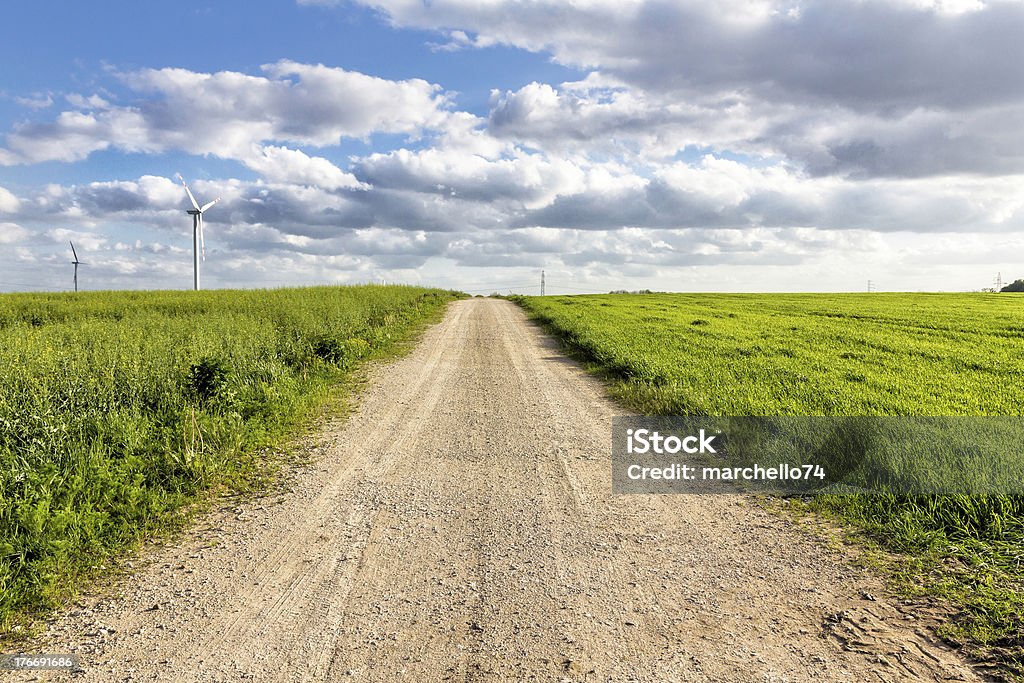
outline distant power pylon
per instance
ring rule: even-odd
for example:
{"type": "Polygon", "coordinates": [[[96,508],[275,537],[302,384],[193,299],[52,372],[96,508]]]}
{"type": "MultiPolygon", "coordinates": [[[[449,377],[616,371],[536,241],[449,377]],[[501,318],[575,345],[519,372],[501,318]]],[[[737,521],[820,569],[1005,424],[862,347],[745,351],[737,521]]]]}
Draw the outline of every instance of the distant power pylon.
{"type": "Polygon", "coordinates": [[[874,284],[872,280],[868,280],[867,285],[867,289],[868,293],[870,293],[874,291],[874,284]]]}
{"type": "Polygon", "coordinates": [[[541,296],[545,296],[545,273],[543,269],[541,275],[540,294],[541,296]]]}
{"type": "Polygon", "coordinates": [[[995,290],[997,293],[1001,291],[1003,287],[1003,282],[1001,276],[1001,272],[999,272],[994,282],[995,286],[995,290]]]}

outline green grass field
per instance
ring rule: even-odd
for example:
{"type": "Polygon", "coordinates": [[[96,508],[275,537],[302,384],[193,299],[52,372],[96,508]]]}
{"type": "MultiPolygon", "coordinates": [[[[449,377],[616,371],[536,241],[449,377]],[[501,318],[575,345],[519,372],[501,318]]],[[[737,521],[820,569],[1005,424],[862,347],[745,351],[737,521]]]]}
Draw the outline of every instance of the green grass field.
{"type": "MultiPolygon", "coordinates": [[[[1021,416],[1024,409],[1024,298],[1012,295],[963,294],[771,295],[640,294],[516,298],[524,308],[609,381],[611,393],[629,409],[650,415],[1021,416]]],[[[821,495],[810,500],[806,507],[836,518],[885,551],[897,551],[885,561],[905,592],[938,595],[958,608],[960,614],[944,628],[944,635],[967,645],[974,654],[998,662],[1007,677],[1024,675],[1024,500],[1018,495],[821,495]]],[[[1024,473],[1024,453],[1011,449],[1013,471],[1024,473]]],[[[919,476],[939,476],[918,468],[919,476]]]]}
{"type": "Polygon", "coordinates": [[[456,297],[450,292],[398,286],[365,286],[250,291],[97,293],[0,295],[0,635],[66,598],[109,557],[175,522],[175,513],[214,486],[242,487],[266,474],[272,465],[259,450],[276,442],[323,405],[361,359],[389,352],[456,297]]]}

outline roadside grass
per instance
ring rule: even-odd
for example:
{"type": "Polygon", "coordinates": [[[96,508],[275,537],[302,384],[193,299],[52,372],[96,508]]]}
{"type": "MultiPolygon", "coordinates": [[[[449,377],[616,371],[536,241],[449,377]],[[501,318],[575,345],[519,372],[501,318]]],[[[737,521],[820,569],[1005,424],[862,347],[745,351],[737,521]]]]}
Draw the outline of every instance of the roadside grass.
{"type": "Polygon", "coordinates": [[[0,295],[0,638],[28,633],[39,618],[69,599],[84,582],[100,579],[119,556],[146,539],[174,532],[219,492],[252,493],[267,485],[288,455],[276,448],[360,381],[358,369],[363,362],[400,352],[426,323],[437,318],[456,293],[401,286],[364,286],[245,291],[165,292],[110,292],[52,295],[0,295]]]}
{"type": "Polygon", "coordinates": [[[1005,681],[1024,681],[1024,527],[1019,516],[1020,500],[1014,510],[1005,510],[1005,497],[990,496],[906,497],[888,495],[828,496],[813,497],[805,504],[808,509],[856,530],[852,538],[880,551],[874,555],[876,565],[888,576],[895,592],[902,596],[935,598],[955,607],[952,618],[938,629],[938,634],[961,646],[979,661],[994,664],[1005,681]],[[988,530],[975,529],[967,520],[987,517],[1001,521],[988,530]],[[959,507],[965,516],[958,521],[949,517],[959,507]],[[949,519],[945,526],[936,523],[936,517],[949,519]],[[981,506],[990,508],[986,511],[975,509],[981,506]]]}
{"type": "MultiPolygon", "coordinates": [[[[607,381],[611,395],[631,410],[650,415],[791,415],[1020,416],[1024,410],[1021,299],[1010,295],[873,294],[869,295],[757,295],[620,294],[513,298],[578,358],[607,381]]],[[[1024,680],[1024,497],[1017,495],[913,495],[886,493],[817,495],[800,504],[801,508],[840,522],[861,543],[874,547],[898,594],[936,598],[952,606],[956,613],[939,632],[991,667],[1005,680],[1024,680]]],[[[1024,472],[1024,453],[1019,453],[1014,471],[1024,472]]],[[[928,472],[910,467],[911,476],[937,476],[928,472]]]]}

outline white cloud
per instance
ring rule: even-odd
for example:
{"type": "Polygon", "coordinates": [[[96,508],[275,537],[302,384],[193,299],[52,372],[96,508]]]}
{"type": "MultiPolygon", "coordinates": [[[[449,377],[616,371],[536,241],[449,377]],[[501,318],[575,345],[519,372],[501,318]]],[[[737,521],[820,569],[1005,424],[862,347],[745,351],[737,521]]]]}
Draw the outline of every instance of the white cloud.
{"type": "MultiPolygon", "coordinates": [[[[459,159],[406,154],[392,187],[355,190],[229,179],[192,182],[201,199],[222,194],[225,198],[208,217],[206,270],[210,286],[271,286],[284,283],[339,282],[380,278],[458,285],[469,281],[465,269],[488,269],[480,277],[494,280],[497,270],[549,268],[549,282],[580,288],[645,287],[682,288],[698,286],[697,274],[724,267],[720,288],[750,289],[750,281],[736,273],[800,272],[822,278],[818,284],[771,275],[773,286],[810,289],[847,288],[861,282],[868,268],[925,262],[956,264],[961,277],[973,267],[995,265],[992,233],[1010,249],[1015,242],[1005,239],[1024,219],[1021,202],[1008,199],[1013,181],[950,178],[940,184],[921,180],[856,182],[810,177],[782,167],[754,169],[737,162],[707,156],[697,164],[668,163],[644,178],[624,166],[580,162],[562,193],[533,210],[524,205],[533,190],[528,169],[507,158],[461,168],[467,183],[479,172],[482,186],[505,196],[469,198],[414,188],[459,159]],[[953,247],[962,235],[974,235],[959,255],[953,247]],[[924,231],[934,231],[926,242],[919,237],[924,231]]],[[[191,226],[181,188],[168,178],[146,176],[137,180],[46,188],[21,200],[33,208],[31,222],[8,228],[8,243],[24,245],[24,258],[63,263],[68,238],[87,253],[89,287],[188,287],[191,263],[191,226]]],[[[933,289],[948,284],[943,271],[933,268],[933,289]]],[[[907,274],[927,283],[927,275],[908,266],[907,274]]]]}
{"type": "Polygon", "coordinates": [[[244,164],[271,183],[290,183],[314,186],[329,190],[335,190],[353,188],[366,188],[352,174],[341,170],[327,159],[320,157],[310,157],[301,151],[279,146],[267,146],[254,149],[252,154],[243,160],[244,164]]]}
{"type": "Polygon", "coordinates": [[[103,98],[97,95],[85,96],[77,93],[67,94],[65,98],[69,104],[78,109],[95,110],[106,110],[111,108],[110,102],[103,98]]]}
{"type": "Polygon", "coordinates": [[[759,117],[751,117],[749,107],[740,96],[681,100],[610,83],[598,72],[592,72],[585,80],[556,88],[548,84],[532,83],[516,91],[492,92],[488,129],[496,137],[562,153],[570,152],[638,154],[647,159],[662,159],[670,157],[689,146],[741,149],[769,153],[775,151],[771,146],[756,141],[775,118],[763,111],[759,117]]]}
{"type": "Polygon", "coordinates": [[[533,208],[544,206],[560,194],[577,192],[583,188],[584,172],[571,161],[534,154],[519,153],[507,158],[489,159],[459,150],[429,149],[417,152],[402,149],[384,154],[373,154],[358,161],[356,168],[359,175],[378,188],[393,188],[482,202],[514,201],[517,207],[533,208]]]}
{"type": "Polygon", "coordinates": [[[105,220],[116,214],[148,213],[165,211],[183,206],[184,194],[181,186],[171,179],[146,175],[135,181],[119,181],[97,182],[71,187],[52,186],[29,201],[43,214],[63,216],[76,219],[85,217],[105,220]]]}
{"type": "MultiPolygon", "coordinates": [[[[267,76],[252,76],[235,72],[198,73],[180,69],[143,70],[124,75],[124,81],[138,91],[155,93],[160,101],[146,101],[145,108],[168,134],[196,132],[187,124],[202,121],[203,127],[213,129],[210,137],[223,135],[228,127],[241,125],[245,129],[236,135],[249,141],[275,140],[315,146],[333,145],[343,138],[362,138],[374,133],[419,134],[423,129],[442,125],[446,118],[447,99],[440,87],[419,79],[392,81],[338,68],[283,61],[261,67],[267,76]]],[[[234,150],[234,144],[230,139],[222,145],[234,150]]]]}
{"type": "Polygon", "coordinates": [[[6,222],[0,222],[0,243],[5,244],[16,244],[24,240],[30,234],[26,230],[16,223],[6,222]]]}
{"type": "Polygon", "coordinates": [[[23,124],[16,127],[14,132],[7,136],[7,150],[0,149],[0,163],[11,165],[54,160],[68,162],[84,159],[91,153],[113,147],[132,152],[154,152],[163,151],[164,147],[149,137],[148,124],[139,112],[128,108],[121,108],[98,113],[74,111],[62,111],[53,122],[23,124]]]}
{"type": "Polygon", "coordinates": [[[599,67],[647,90],[681,92],[752,90],[765,99],[843,103],[853,107],[954,105],[972,107],[976,104],[1018,98],[1024,90],[1019,78],[1024,48],[1016,38],[1024,18],[1024,4],[1013,2],[839,0],[835,2],[794,3],[790,0],[707,1],[703,0],[592,0],[570,3],[542,0],[525,4],[511,0],[433,0],[367,0],[363,3],[380,9],[397,25],[444,31],[461,31],[469,37],[549,53],[562,63],[585,68],[599,67]]]}
{"type": "Polygon", "coordinates": [[[20,202],[16,196],[8,190],[6,188],[0,187],[0,214],[11,214],[17,212],[20,207],[20,202]]]}
{"type": "Polygon", "coordinates": [[[376,132],[420,136],[425,130],[443,127],[449,116],[447,96],[439,87],[418,79],[392,81],[338,68],[284,61],[263,66],[265,77],[233,72],[201,73],[175,68],[141,70],[121,75],[121,79],[138,97],[129,105],[114,105],[99,97],[69,96],[68,101],[76,109],[62,112],[53,121],[23,124],[7,136],[7,150],[0,149],[0,164],[31,163],[49,160],[72,161],[83,159],[93,152],[109,148],[132,152],[160,152],[172,150],[244,160],[251,157],[252,146],[271,141],[313,146],[335,145],[345,138],[365,138],[376,132]]]}
{"type": "Polygon", "coordinates": [[[75,229],[55,228],[43,231],[40,236],[50,242],[59,245],[62,250],[61,255],[65,252],[68,257],[72,256],[69,242],[75,242],[76,250],[80,259],[88,257],[89,253],[100,249],[107,245],[108,240],[100,234],[75,229]]]}
{"type": "Polygon", "coordinates": [[[907,177],[961,173],[1003,174],[1024,172],[1024,44],[1016,38],[1024,28],[1024,3],[959,0],[841,0],[837,2],[794,3],[790,0],[715,1],[593,0],[577,3],[450,0],[366,0],[398,25],[437,30],[463,48],[502,43],[552,55],[557,62],[596,71],[582,82],[557,88],[537,82],[513,92],[495,93],[489,125],[494,136],[554,150],[581,149],[606,152],[611,147],[664,158],[689,145],[754,155],[780,155],[816,174],[907,177]]]}
{"type": "Polygon", "coordinates": [[[17,104],[30,109],[43,109],[47,108],[53,104],[53,99],[51,94],[47,93],[35,93],[28,97],[15,97],[14,99],[17,104]]]}
{"type": "Polygon", "coordinates": [[[809,106],[782,106],[753,102],[745,95],[676,100],[671,97],[620,86],[595,85],[601,75],[594,71],[586,80],[557,88],[535,82],[513,92],[492,92],[488,130],[499,139],[561,153],[630,155],[640,160],[665,160],[688,148],[726,150],[758,158],[784,158],[813,174],[863,177],[922,177],[955,173],[1014,174],[1024,170],[1024,103],[979,108],[968,116],[961,112],[921,108],[899,113],[872,114],[843,109],[820,110],[809,106]]]}

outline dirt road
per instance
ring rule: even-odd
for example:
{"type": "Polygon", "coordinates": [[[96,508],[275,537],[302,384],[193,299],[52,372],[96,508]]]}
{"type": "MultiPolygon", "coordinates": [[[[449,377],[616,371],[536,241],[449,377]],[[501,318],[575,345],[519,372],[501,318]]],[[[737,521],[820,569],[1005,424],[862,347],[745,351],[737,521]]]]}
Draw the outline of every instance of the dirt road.
{"type": "Polygon", "coordinates": [[[43,639],[50,652],[82,651],[85,681],[815,681],[979,680],[962,662],[884,597],[876,581],[744,498],[720,496],[612,496],[610,488],[610,422],[618,410],[603,397],[600,385],[573,365],[508,302],[478,299],[456,303],[410,356],[376,370],[356,414],[317,435],[318,463],[292,480],[293,491],[212,515],[175,547],[156,550],[153,563],[125,582],[118,596],[92,600],[60,619],[43,639]]]}

